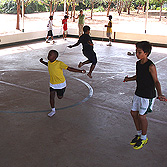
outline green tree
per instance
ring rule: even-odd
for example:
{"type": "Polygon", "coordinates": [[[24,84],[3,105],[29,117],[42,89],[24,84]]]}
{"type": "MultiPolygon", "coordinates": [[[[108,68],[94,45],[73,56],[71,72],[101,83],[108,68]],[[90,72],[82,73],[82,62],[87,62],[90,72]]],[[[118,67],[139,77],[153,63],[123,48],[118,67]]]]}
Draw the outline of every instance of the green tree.
{"type": "Polygon", "coordinates": [[[151,0],[152,5],[153,4],[157,4],[155,5],[160,6],[160,12],[159,17],[160,15],[159,21],[161,21],[162,15],[162,8],[165,2],[167,2],[167,0],[151,0]]]}

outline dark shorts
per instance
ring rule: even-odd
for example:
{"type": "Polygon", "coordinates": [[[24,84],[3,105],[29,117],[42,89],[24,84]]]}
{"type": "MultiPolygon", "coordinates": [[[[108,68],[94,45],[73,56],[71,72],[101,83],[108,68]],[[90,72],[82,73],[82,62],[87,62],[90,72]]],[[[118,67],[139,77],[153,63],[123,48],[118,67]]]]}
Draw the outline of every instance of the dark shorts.
{"type": "Polygon", "coordinates": [[[83,52],[84,56],[88,58],[88,60],[90,60],[93,65],[96,65],[97,61],[96,53],[92,50],[88,51],[84,51],[83,49],[83,52]]]}
{"type": "Polygon", "coordinates": [[[50,92],[54,92],[53,91],[57,92],[57,96],[63,96],[65,92],[66,87],[62,89],[54,89],[50,87],[50,92]]]}
{"type": "Polygon", "coordinates": [[[48,36],[53,36],[52,30],[50,30],[49,29],[47,37],[48,36]]]}

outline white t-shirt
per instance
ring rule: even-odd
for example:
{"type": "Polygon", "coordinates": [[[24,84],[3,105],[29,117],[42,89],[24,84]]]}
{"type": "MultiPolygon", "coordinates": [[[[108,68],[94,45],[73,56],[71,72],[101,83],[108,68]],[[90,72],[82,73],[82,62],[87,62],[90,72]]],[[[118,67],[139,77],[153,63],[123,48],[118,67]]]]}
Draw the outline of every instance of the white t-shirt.
{"type": "Polygon", "coordinates": [[[53,22],[53,20],[49,20],[47,26],[47,30],[49,30],[47,31],[52,30],[53,22]]]}
{"type": "Polygon", "coordinates": [[[66,81],[62,82],[64,83],[56,84],[51,84],[50,82],[50,87],[54,89],[62,89],[66,87],[66,81]]]}

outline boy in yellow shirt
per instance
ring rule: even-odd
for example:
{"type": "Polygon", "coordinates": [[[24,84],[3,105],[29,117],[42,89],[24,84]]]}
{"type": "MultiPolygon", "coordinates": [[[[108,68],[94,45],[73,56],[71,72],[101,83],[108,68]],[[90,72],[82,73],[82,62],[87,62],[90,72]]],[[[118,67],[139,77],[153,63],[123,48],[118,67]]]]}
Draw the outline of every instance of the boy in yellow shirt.
{"type": "Polygon", "coordinates": [[[111,39],[112,31],[112,15],[107,16],[109,17],[109,21],[107,26],[106,24],[105,27],[107,27],[107,29],[106,34],[109,39],[109,44],[106,45],[108,46],[112,46],[111,41],[112,43],[112,37],[111,39]]]}
{"type": "Polygon", "coordinates": [[[56,114],[55,103],[55,92],[57,93],[57,97],[60,99],[62,99],[66,88],[66,82],[65,78],[63,74],[63,69],[68,70],[72,72],[78,72],[83,73],[83,74],[87,72],[85,70],[81,70],[70,67],[61,61],[55,59],[59,58],[58,57],[58,52],[55,50],[50,50],[48,54],[48,62],[43,61],[43,58],[40,59],[40,62],[49,67],[48,68],[48,69],[50,77],[50,103],[52,110],[49,114],[48,112],[48,116],[51,117],[56,114]]]}

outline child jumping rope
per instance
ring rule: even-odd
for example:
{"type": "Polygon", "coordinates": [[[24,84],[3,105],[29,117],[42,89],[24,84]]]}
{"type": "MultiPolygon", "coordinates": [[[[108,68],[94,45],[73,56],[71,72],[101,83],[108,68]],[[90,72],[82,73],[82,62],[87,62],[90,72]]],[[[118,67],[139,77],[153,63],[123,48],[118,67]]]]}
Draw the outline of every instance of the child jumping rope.
{"type": "Polygon", "coordinates": [[[129,143],[135,147],[132,148],[136,149],[140,149],[148,142],[147,133],[148,122],[147,121],[146,115],[148,112],[152,112],[153,105],[156,97],[156,93],[155,88],[156,88],[158,95],[158,99],[161,101],[166,101],[166,99],[164,95],[163,97],[161,90],[161,86],[157,77],[157,73],[156,68],[154,64],[148,57],[150,55],[152,47],[150,43],[146,41],[143,41],[141,42],[136,43],[136,55],[139,60],[136,64],[136,73],[137,74],[132,77],[125,77],[124,82],[132,81],[136,80],[137,84],[137,86],[133,100],[133,103],[131,111],[131,115],[134,121],[135,126],[137,131],[137,136],[136,134],[135,138],[129,143]]]}
{"type": "Polygon", "coordinates": [[[48,66],[48,70],[50,75],[50,103],[52,110],[49,114],[48,112],[48,116],[51,117],[56,114],[55,103],[55,93],[57,93],[57,97],[60,99],[62,99],[65,92],[66,86],[66,82],[65,78],[63,74],[63,69],[73,72],[86,73],[86,71],[85,70],[81,70],[70,67],[62,62],[57,60],[58,56],[58,52],[55,50],[50,50],[48,54],[48,62],[43,61],[42,57],[40,60],[41,64],[42,63],[47,66],[48,66]]]}
{"type": "Polygon", "coordinates": [[[83,30],[84,32],[84,34],[80,36],[78,41],[77,43],[73,45],[70,45],[67,47],[71,48],[77,46],[81,43],[82,43],[83,47],[82,51],[83,51],[84,56],[88,58],[89,59],[83,62],[80,62],[78,66],[80,69],[83,65],[87,64],[92,63],[92,64],[89,71],[87,75],[91,78],[92,78],[92,72],[94,69],[96,65],[97,61],[96,53],[94,52],[93,47],[93,43],[89,34],[90,34],[90,27],[88,26],[84,26],[83,30]]]}

